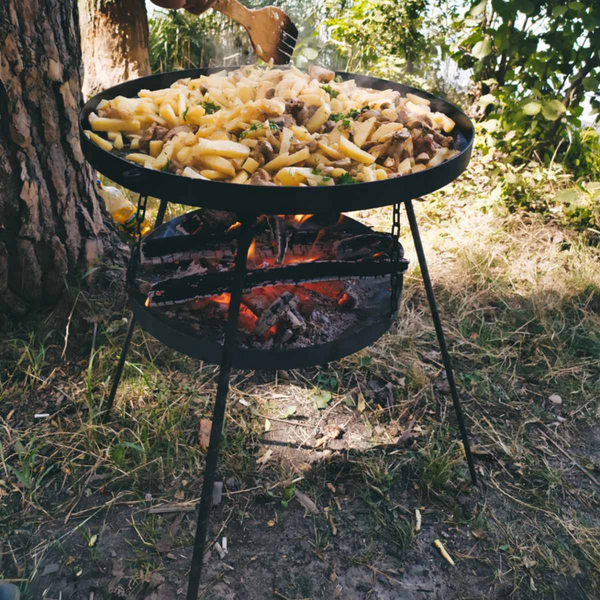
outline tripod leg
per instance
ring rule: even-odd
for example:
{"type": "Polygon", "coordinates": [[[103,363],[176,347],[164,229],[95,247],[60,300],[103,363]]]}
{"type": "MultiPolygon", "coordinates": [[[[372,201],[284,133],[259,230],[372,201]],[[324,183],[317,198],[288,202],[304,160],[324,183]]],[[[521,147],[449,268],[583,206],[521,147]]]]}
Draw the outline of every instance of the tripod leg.
{"type": "Polygon", "coordinates": [[[414,242],[430,308],[438,342],[441,352],[456,415],[459,426],[470,473],[472,484],[477,486],[477,479],[467,431],[454,377],[452,362],[446,344],[443,330],[435,299],[427,265],[424,251],[413,207],[412,200],[408,200],[405,204],[412,235],[414,242]]]}
{"type": "MultiPolygon", "coordinates": [[[[116,394],[119,385],[133,333],[136,321],[135,317],[132,313],[129,326],[123,346],[115,375],[103,417],[106,422],[110,416],[116,394]]],[[[154,228],[158,227],[162,224],[168,203],[166,199],[161,199],[154,228]]]]}
{"type": "Polygon", "coordinates": [[[251,241],[255,217],[245,217],[242,223],[235,263],[234,281],[232,287],[221,362],[214,410],[199,510],[190,574],[186,600],[197,600],[205,551],[214,482],[216,473],[219,449],[222,432],[229,386],[230,374],[244,280],[247,266],[247,256],[251,241]]]}

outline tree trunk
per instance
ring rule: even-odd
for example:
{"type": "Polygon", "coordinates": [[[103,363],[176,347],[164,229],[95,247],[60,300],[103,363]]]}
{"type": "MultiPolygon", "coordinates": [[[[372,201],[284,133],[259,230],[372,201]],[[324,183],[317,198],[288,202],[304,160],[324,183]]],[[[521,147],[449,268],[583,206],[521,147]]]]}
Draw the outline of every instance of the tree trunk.
{"type": "Polygon", "coordinates": [[[100,91],[124,81],[151,74],[149,58],[149,35],[147,14],[144,0],[79,0],[80,22],[84,70],[83,94],[85,99],[100,91]]]}
{"type": "Polygon", "coordinates": [[[94,173],[83,157],[78,136],[77,115],[81,100],[81,59],[76,0],[0,0],[0,318],[9,314],[22,314],[31,308],[52,303],[60,297],[68,277],[77,270],[96,265],[107,251],[118,247],[118,238],[95,192],[94,173]]]}

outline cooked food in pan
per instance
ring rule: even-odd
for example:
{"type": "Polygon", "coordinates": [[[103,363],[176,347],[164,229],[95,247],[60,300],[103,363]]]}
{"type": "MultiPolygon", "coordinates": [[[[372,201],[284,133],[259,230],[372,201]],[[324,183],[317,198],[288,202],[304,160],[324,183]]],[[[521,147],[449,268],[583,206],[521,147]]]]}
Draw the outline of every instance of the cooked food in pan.
{"type": "Polygon", "coordinates": [[[85,132],[90,139],[107,151],[120,151],[126,159],[150,169],[163,170],[188,177],[267,186],[324,186],[373,181],[401,176],[436,166],[457,154],[451,134],[455,123],[446,114],[432,111],[426,98],[411,94],[402,97],[398,91],[362,88],[356,80],[337,81],[333,72],[313,65],[305,74],[294,67],[285,70],[243,67],[235,71],[224,71],[193,79],[181,79],[168,88],[154,91],[141,90],[136,98],[118,97],[100,102],[89,118],[92,131],[85,132]]]}

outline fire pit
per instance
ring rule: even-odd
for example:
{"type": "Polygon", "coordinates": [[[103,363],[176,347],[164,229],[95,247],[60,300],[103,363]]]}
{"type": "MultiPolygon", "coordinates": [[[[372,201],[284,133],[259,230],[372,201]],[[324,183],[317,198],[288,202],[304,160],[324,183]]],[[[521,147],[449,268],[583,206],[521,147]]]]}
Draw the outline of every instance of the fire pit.
{"type": "MultiPolygon", "coordinates": [[[[101,101],[121,95],[133,98],[141,89],[154,90],[163,88],[181,78],[205,75],[215,70],[201,69],[153,76],[121,84],[92,98],[80,113],[81,144],[85,155],[95,169],[139,194],[140,217],[144,216],[148,194],[162,199],[154,231],[142,240],[140,235],[129,266],[127,278],[132,317],[107,404],[106,416],[112,408],[136,319],[142,327],[166,345],[189,356],[220,364],[219,375],[187,599],[197,599],[231,368],[254,369],[297,368],[326,363],[355,352],[371,344],[389,329],[397,315],[403,275],[408,265],[399,240],[401,202],[405,206],[442,355],[473,484],[476,476],[451,364],[439,317],[411,200],[435,190],[456,179],[468,164],[473,142],[473,126],[466,116],[450,103],[410,87],[364,76],[360,83],[375,89],[391,89],[426,97],[434,108],[455,120],[454,147],[460,152],[453,158],[434,167],[405,176],[373,182],[319,187],[266,187],[187,178],[165,172],[138,167],[104,150],[86,137],[89,116],[101,101]],[[342,212],[393,204],[392,233],[375,232],[342,212]],[[162,224],[168,202],[202,208],[162,224]]],[[[337,74],[344,80],[355,76],[344,73],[337,74]]]]}

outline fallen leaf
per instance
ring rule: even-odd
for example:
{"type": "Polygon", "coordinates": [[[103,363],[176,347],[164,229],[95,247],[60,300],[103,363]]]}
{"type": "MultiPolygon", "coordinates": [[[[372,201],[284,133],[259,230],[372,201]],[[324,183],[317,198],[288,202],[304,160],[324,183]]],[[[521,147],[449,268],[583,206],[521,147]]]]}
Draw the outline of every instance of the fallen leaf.
{"type": "Polygon", "coordinates": [[[560,395],[556,394],[551,394],[553,395],[550,395],[549,399],[553,404],[557,404],[558,405],[562,404],[562,399],[560,395]]]}
{"type": "Polygon", "coordinates": [[[313,400],[316,410],[321,410],[326,409],[332,398],[332,395],[329,391],[320,390],[313,394],[313,400]]]}
{"type": "Polygon", "coordinates": [[[210,434],[212,426],[212,421],[208,419],[200,419],[199,436],[199,442],[201,447],[205,449],[208,448],[210,440],[210,434]]]}
{"type": "Polygon", "coordinates": [[[340,437],[343,432],[343,428],[338,425],[329,425],[323,436],[315,441],[314,447],[318,448],[326,444],[330,441],[339,437],[340,437]]]}
{"type": "Polygon", "coordinates": [[[275,520],[271,520],[267,522],[267,526],[270,527],[271,527],[275,526],[276,522],[275,520]]]}
{"type": "Polygon", "coordinates": [[[308,496],[297,490],[296,489],[295,496],[303,507],[311,514],[318,515],[320,512],[317,506],[308,496]]]}
{"type": "Polygon", "coordinates": [[[283,412],[281,416],[285,419],[290,417],[295,414],[297,410],[296,406],[288,406],[283,412]]]}
{"type": "Polygon", "coordinates": [[[366,407],[366,403],[364,399],[361,394],[361,396],[358,401],[357,406],[357,411],[361,414],[365,411],[366,407]]]}
{"type": "Polygon", "coordinates": [[[88,543],[88,547],[92,548],[93,547],[96,545],[98,539],[98,535],[96,534],[95,534],[91,536],[88,543]]]}
{"type": "Polygon", "coordinates": [[[52,563],[46,565],[42,573],[41,574],[42,577],[45,576],[56,573],[59,571],[60,567],[58,563],[52,563]]]}
{"type": "Polygon", "coordinates": [[[269,419],[265,419],[264,428],[264,432],[269,432],[271,429],[271,423],[269,419]]]}
{"type": "Polygon", "coordinates": [[[328,482],[327,485],[328,489],[333,493],[337,492],[335,487],[332,483],[328,482]]]}
{"type": "Polygon", "coordinates": [[[256,460],[257,464],[258,464],[262,465],[267,463],[271,457],[273,453],[273,449],[268,449],[263,456],[256,460]]]}

